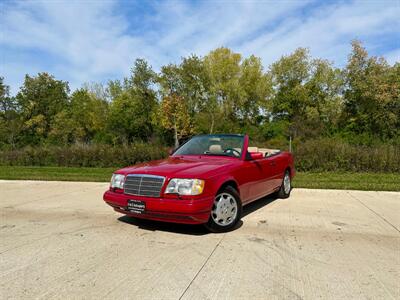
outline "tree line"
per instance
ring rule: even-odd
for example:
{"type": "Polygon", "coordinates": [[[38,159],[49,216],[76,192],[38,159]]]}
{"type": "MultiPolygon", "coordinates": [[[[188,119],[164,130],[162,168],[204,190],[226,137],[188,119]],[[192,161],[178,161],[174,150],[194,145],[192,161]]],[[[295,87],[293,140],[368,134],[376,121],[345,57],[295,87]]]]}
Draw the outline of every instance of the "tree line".
{"type": "Polygon", "coordinates": [[[355,144],[389,143],[400,144],[400,62],[391,65],[382,57],[370,56],[360,42],[354,40],[346,67],[337,68],[329,61],[311,57],[307,49],[301,48],[271,64],[268,68],[264,69],[260,58],[253,55],[246,57],[227,48],[217,48],[203,57],[192,55],[182,58],[179,64],[164,65],[157,74],[144,59],[136,59],[129,76],[120,80],[110,80],[106,85],[95,83],[86,84],[71,93],[68,82],[57,79],[47,73],[40,73],[35,76],[26,75],[23,84],[15,96],[11,96],[4,79],[0,76],[0,149],[18,149],[28,146],[84,144],[128,145],[139,141],[174,145],[194,134],[207,133],[248,133],[255,140],[261,143],[283,144],[290,136],[299,142],[322,137],[334,137],[355,144]]]}

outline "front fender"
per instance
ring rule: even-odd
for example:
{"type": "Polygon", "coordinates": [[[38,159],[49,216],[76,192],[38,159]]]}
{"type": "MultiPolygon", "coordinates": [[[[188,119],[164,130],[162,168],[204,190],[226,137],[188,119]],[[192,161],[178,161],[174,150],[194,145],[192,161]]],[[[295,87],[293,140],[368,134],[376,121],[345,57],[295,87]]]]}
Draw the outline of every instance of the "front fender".
{"type": "Polygon", "coordinates": [[[229,175],[220,175],[216,176],[213,176],[213,177],[209,179],[209,184],[212,186],[210,190],[212,190],[210,192],[215,196],[222,186],[228,183],[232,183],[239,194],[240,196],[240,190],[239,185],[235,178],[233,176],[229,175]]]}

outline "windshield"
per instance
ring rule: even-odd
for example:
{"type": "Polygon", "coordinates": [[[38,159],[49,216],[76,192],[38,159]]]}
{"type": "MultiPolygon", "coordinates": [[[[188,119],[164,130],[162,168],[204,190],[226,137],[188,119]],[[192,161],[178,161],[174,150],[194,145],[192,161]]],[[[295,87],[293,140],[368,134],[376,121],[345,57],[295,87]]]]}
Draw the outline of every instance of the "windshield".
{"type": "Polygon", "coordinates": [[[241,156],[244,139],[244,136],[234,135],[204,135],[200,136],[196,136],[191,139],[177,150],[173,155],[205,155],[224,156],[239,157],[241,156]]]}

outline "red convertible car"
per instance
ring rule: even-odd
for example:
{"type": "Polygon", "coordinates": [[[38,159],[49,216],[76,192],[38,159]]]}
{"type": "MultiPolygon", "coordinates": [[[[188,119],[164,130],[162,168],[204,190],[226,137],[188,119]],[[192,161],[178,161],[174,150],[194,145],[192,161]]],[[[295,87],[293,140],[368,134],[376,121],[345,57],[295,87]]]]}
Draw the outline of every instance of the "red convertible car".
{"type": "Polygon", "coordinates": [[[210,231],[217,232],[223,232],[232,229],[240,219],[243,206],[269,194],[276,193],[279,198],[288,198],[291,190],[291,180],[295,174],[292,153],[272,149],[249,147],[249,137],[245,135],[223,134],[225,135],[200,135],[194,137],[177,149],[167,159],[150,162],[120,169],[113,174],[110,187],[104,194],[104,201],[116,211],[130,216],[161,221],[192,224],[205,224],[210,231]]]}

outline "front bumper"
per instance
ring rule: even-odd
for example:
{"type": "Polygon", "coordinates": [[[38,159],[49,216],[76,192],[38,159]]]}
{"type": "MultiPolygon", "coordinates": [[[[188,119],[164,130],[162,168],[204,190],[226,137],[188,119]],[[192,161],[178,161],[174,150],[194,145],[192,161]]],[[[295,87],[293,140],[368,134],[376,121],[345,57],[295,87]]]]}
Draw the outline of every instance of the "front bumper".
{"type": "Polygon", "coordinates": [[[206,223],[209,218],[212,206],[214,200],[212,196],[210,197],[199,198],[187,200],[180,199],[156,198],[128,195],[114,192],[109,190],[104,193],[103,198],[107,204],[114,208],[115,211],[128,215],[140,218],[176,223],[195,224],[199,224],[206,223]],[[127,211],[127,203],[129,199],[140,200],[146,202],[146,212],[139,214],[127,211]]]}

